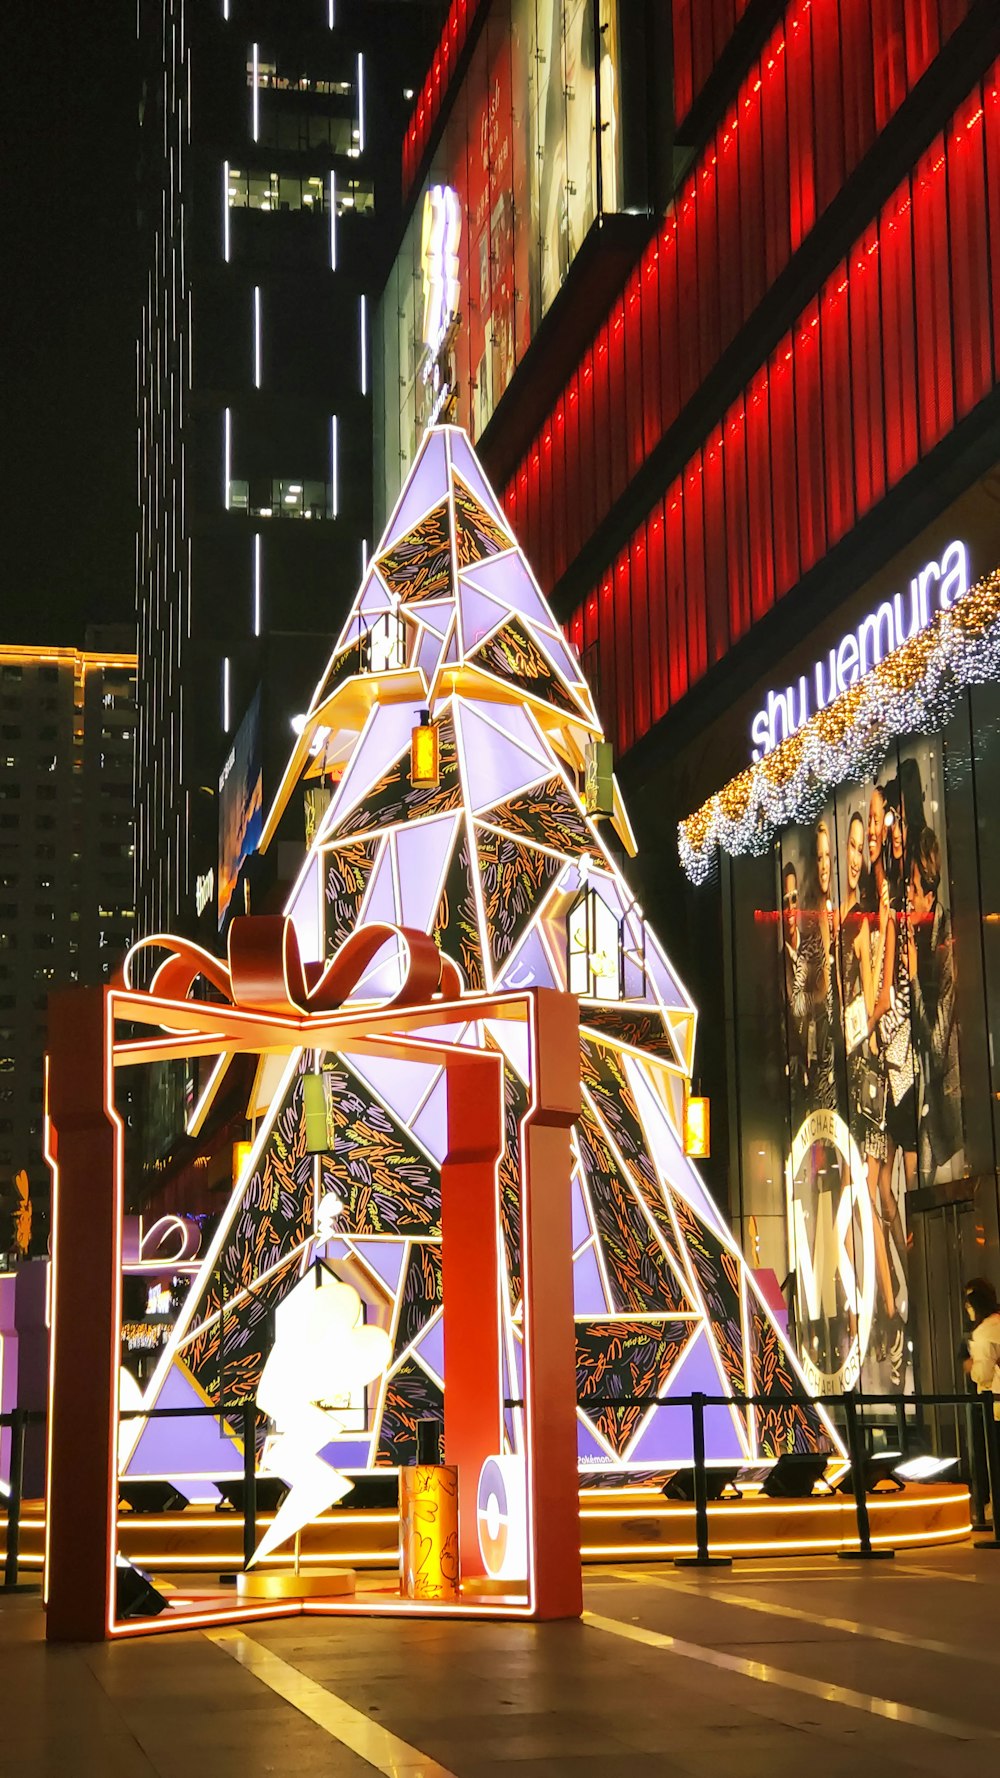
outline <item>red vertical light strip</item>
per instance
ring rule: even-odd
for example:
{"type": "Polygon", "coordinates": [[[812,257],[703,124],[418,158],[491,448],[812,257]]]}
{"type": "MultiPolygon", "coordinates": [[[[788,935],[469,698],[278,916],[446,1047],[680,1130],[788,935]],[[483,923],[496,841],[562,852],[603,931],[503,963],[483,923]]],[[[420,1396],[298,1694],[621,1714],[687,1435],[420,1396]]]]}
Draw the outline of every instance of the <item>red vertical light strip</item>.
{"type": "Polygon", "coordinates": [[[636,269],[626,287],[624,304],[625,324],[624,412],[622,418],[625,431],[626,457],[626,478],[630,481],[645,460],[645,448],[643,435],[643,345],[641,321],[641,269],[636,269]]]}
{"type": "Polygon", "coordinates": [[[947,163],[951,258],[964,269],[952,285],[955,341],[961,343],[955,354],[955,405],[958,418],[970,412],[992,384],[992,350],[986,209],[982,201],[984,178],[984,110],[982,92],[978,89],[964,113],[960,114],[948,136],[947,163]]]}
{"type": "Polygon", "coordinates": [[[815,73],[815,116],[816,194],[817,214],[822,213],[842,186],[845,174],[845,134],[840,56],[841,48],[838,0],[826,0],[823,4],[813,6],[813,62],[815,73]]]}
{"type": "Polygon", "coordinates": [[[750,582],[752,619],[757,622],[774,604],[773,527],[771,503],[770,450],[770,429],[767,369],[765,365],[755,376],[749,387],[745,404],[746,425],[747,480],[751,575],[750,582]]]}
{"type": "Polygon", "coordinates": [[[685,599],[682,494],[681,483],[679,479],[668,489],[665,499],[665,553],[667,632],[668,693],[671,705],[676,704],[688,688],[687,665],[687,631],[685,599]]]}
{"type": "Polygon", "coordinates": [[[812,83],[812,7],[799,6],[792,11],[785,39],[785,53],[789,142],[789,244],[792,251],[797,249],[813,227],[816,215],[816,191],[812,83]]]}
{"type": "Polygon", "coordinates": [[[634,709],[633,736],[646,733],[651,723],[651,659],[646,539],[648,524],[644,523],[633,535],[629,545],[629,558],[632,665],[632,690],[634,709]]]}
{"type": "Polygon", "coordinates": [[[949,255],[945,153],[943,137],[939,137],[918,163],[913,176],[913,239],[915,279],[919,435],[921,455],[927,452],[951,427],[955,418],[951,354],[951,267],[949,255]]]}
{"type": "Polygon", "coordinates": [[[679,207],[675,246],[677,266],[677,291],[678,305],[673,338],[678,359],[680,401],[682,405],[691,399],[703,378],[699,357],[696,206],[697,198],[692,188],[678,199],[679,207]]]}
{"type": "Polygon", "coordinates": [[[684,527],[684,591],[688,636],[688,683],[694,683],[706,672],[708,664],[703,487],[703,452],[698,452],[686,472],[684,479],[683,513],[684,527]]]}
{"type": "Polygon", "coordinates": [[[823,411],[819,332],[819,299],[807,306],[795,334],[793,352],[800,559],[801,572],[806,573],[826,551],[825,478],[823,451],[823,411]]]}
{"type": "Polygon", "coordinates": [[[672,19],[674,106],[675,122],[680,123],[686,116],[692,105],[694,96],[692,31],[691,22],[692,0],[672,0],[672,19]]]}
{"type": "Polygon", "coordinates": [[[873,20],[870,0],[840,0],[840,14],[843,121],[845,167],[852,171],[868,151],[876,135],[873,72],[873,20]]]}
{"type": "Polygon", "coordinates": [[[799,501],[797,483],[794,396],[793,345],[790,337],[786,337],[770,360],[769,371],[771,471],[774,550],[775,596],[780,599],[799,579],[799,501]]]}
{"type": "Polygon", "coordinates": [[[701,169],[698,180],[698,195],[695,216],[699,346],[698,367],[700,377],[704,376],[707,368],[716,361],[721,351],[720,330],[720,249],[718,229],[718,191],[716,173],[716,157],[713,151],[701,169]]]}
{"type": "Polygon", "coordinates": [[[631,627],[631,603],[629,550],[627,544],[617,557],[614,567],[613,613],[614,617],[616,674],[615,687],[616,749],[622,752],[632,745],[635,735],[635,714],[632,690],[633,642],[631,627]]]}
{"type": "Polygon", "coordinates": [[[625,301],[623,296],[616,303],[613,311],[609,342],[608,371],[609,428],[607,436],[607,445],[610,455],[612,504],[623,492],[629,480],[626,399],[625,336],[625,301]]]}
{"type": "Polygon", "coordinates": [[[742,283],[742,271],[739,255],[728,251],[728,244],[738,239],[740,205],[739,160],[737,138],[736,111],[729,114],[718,142],[717,186],[718,238],[721,265],[725,268],[722,275],[715,277],[719,287],[720,317],[719,324],[720,344],[723,350],[736,335],[746,311],[742,283]]]}
{"type": "Polygon", "coordinates": [[[640,413],[642,450],[644,458],[652,449],[660,436],[656,416],[663,410],[660,386],[660,364],[661,344],[659,322],[659,264],[662,251],[655,240],[644,254],[641,271],[642,288],[639,302],[642,370],[641,387],[636,393],[640,413]]]}
{"type": "Polygon", "coordinates": [[[853,348],[851,354],[851,395],[855,452],[856,513],[860,516],[884,496],[885,487],[884,438],[884,406],[879,298],[878,229],[873,223],[853,250],[849,263],[849,327],[853,348]]]}
{"type": "Polygon", "coordinates": [[[765,278],[770,287],[787,263],[791,251],[790,216],[789,121],[785,75],[784,45],[772,41],[762,54],[760,66],[762,84],[761,103],[763,202],[762,217],[765,248],[765,278]]]}
{"type": "Polygon", "coordinates": [[[752,621],[751,596],[751,573],[749,536],[745,406],[741,399],[730,410],[724,423],[725,489],[727,581],[731,641],[735,642],[748,632],[752,621]]]}
{"type": "Polygon", "coordinates": [[[708,664],[712,665],[723,658],[729,646],[729,627],[728,623],[723,432],[720,424],[707,439],[703,457],[704,549],[705,566],[704,583],[708,664]]]}
{"type": "Polygon", "coordinates": [[[875,49],[874,70],[875,115],[877,128],[880,132],[894,113],[906,93],[906,48],[905,15],[907,0],[871,0],[875,49]]]}
{"type": "Polygon", "coordinates": [[[824,403],[824,453],[826,470],[828,542],[832,547],[854,524],[853,445],[849,394],[850,384],[850,339],[847,295],[848,281],[846,264],[842,263],[823,286],[820,302],[820,342],[824,403]]]}
{"type": "Polygon", "coordinates": [[[913,291],[912,204],[908,181],[884,207],[879,223],[885,429],[887,477],[891,486],[896,483],[917,461],[915,317],[913,291]]]}
{"type": "Polygon", "coordinates": [[[651,720],[655,722],[665,713],[669,705],[667,618],[666,609],[666,578],[664,548],[664,509],[661,500],[656,502],[646,522],[646,556],[650,674],[651,720]]]}
{"type": "Polygon", "coordinates": [[[1000,63],[994,65],[984,82],[984,127],[987,193],[986,212],[988,223],[993,332],[993,378],[1000,376],[1000,63]]]}
{"type": "Polygon", "coordinates": [[[672,215],[667,220],[661,239],[659,266],[659,309],[658,328],[660,343],[660,378],[662,406],[659,414],[652,416],[652,424],[647,428],[646,437],[658,439],[664,429],[673,423],[680,411],[681,403],[680,376],[680,354],[678,348],[680,308],[680,295],[676,225],[672,215]]]}

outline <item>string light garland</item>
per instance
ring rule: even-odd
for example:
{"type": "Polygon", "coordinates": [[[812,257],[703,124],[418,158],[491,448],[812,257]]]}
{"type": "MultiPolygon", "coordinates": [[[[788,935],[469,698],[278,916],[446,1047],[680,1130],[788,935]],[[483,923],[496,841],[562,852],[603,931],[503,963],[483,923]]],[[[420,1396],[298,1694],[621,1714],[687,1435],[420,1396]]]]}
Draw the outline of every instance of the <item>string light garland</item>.
{"type": "Polygon", "coordinates": [[[769,849],[777,830],[792,821],[808,822],[818,815],[834,787],[841,782],[868,778],[875,773],[894,736],[937,732],[949,721],[962,694],[970,687],[1000,678],[1000,567],[975,584],[958,604],[943,612],[754,765],[736,776],[677,827],[681,864],[692,883],[704,883],[713,868],[716,846],[732,855],[761,855],[769,849]]]}

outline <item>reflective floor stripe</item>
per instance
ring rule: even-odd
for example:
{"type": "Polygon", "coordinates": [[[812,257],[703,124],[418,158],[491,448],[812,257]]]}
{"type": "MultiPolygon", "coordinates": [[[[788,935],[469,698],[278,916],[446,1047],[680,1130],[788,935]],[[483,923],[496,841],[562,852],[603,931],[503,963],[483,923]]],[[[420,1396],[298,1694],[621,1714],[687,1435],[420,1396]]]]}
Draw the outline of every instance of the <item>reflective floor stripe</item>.
{"type": "Polygon", "coordinates": [[[722,1670],[827,1702],[841,1705],[893,1721],[965,1741],[1000,1739],[1000,1731],[910,1706],[900,1701],[869,1694],[846,1687],[814,1679],[796,1672],[682,1640],[673,1636],[585,1611],[582,1618],[587,1626],[722,1670]]]}
{"type": "Polygon", "coordinates": [[[696,1598],[704,1598],[724,1604],[844,1632],[873,1640],[886,1641],[925,1651],[993,1665],[1000,1664],[1000,1649],[980,1649],[923,1637],[856,1620],[826,1615],[721,1589],[713,1583],[699,1586],[658,1575],[622,1570],[612,1570],[621,1580],[641,1585],[652,1585],[696,1598]]]}
{"type": "Polygon", "coordinates": [[[237,1630],[226,1629],[206,1633],[207,1639],[242,1664],[251,1674],[324,1731],[381,1773],[397,1778],[456,1778],[448,1769],[392,1733],[249,1636],[237,1630]]]}

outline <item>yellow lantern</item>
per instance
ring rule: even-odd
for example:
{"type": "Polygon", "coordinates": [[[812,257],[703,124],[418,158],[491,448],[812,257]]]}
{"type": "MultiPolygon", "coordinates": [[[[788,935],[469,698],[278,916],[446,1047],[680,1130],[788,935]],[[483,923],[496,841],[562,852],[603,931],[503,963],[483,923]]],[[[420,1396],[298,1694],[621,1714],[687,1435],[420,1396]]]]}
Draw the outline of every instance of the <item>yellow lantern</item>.
{"type": "Polygon", "coordinates": [[[706,1159],[710,1157],[710,1103],[708,1097],[687,1094],[685,1104],[684,1152],[689,1158],[706,1159]]]}
{"type": "Polygon", "coordinates": [[[414,787],[436,788],[439,781],[439,736],[437,726],[431,721],[430,712],[426,709],[421,711],[419,724],[411,732],[411,782],[414,787]]]}

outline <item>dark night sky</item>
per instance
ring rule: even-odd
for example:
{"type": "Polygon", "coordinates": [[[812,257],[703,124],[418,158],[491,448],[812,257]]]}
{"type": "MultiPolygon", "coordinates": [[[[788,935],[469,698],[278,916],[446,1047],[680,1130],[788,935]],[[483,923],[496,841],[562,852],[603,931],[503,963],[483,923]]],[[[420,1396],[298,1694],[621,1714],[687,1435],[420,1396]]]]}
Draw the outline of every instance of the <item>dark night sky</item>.
{"type": "Polygon", "coordinates": [[[134,0],[1,0],[0,58],[2,62],[3,244],[0,409],[3,468],[0,478],[0,642],[81,643],[86,623],[134,620],[135,458],[135,350],[140,282],[134,217],[137,114],[134,0]]]}

